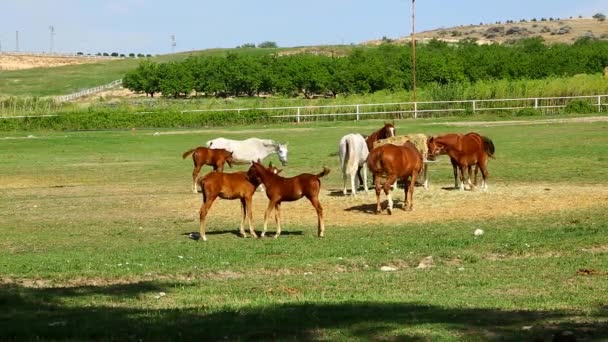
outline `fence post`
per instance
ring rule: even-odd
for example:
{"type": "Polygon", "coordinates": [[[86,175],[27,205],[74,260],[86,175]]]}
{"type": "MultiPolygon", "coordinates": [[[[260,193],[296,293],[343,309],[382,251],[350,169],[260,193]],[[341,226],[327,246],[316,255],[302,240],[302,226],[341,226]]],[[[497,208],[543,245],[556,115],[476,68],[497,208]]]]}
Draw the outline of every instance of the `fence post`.
{"type": "Polygon", "coordinates": [[[297,123],[300,123],[300,116],[301,110],[300,112],[301,107],[297,107],[297,112],[296,119],[297,123]]]}
{"type": "Polygon", "coordinates": [[[360,107],[358,103],[356,106],[356,121],[359,121],[360,119],[360,107]]]}
{"type": "Polygon", "coordinates": [[[537,109],[538,109],[538,98],[534,98],[534,108],[537,109]]]}
{"type": "Polygon", "coordinates": [[[417,102],[414,102],[414,117],[416,120],[417,116],[417,102]]]}
{"type": "Polygon", "coordinates": [[[601,112],[601,95],[598,95],[597,100],[598,108],[598,112],[601,112]]]}
{"type": "Polygon", "coordinates": [[[476,111],[476,101],[474,100],[472,100],[472,110],[474,114],[476,111]]]}

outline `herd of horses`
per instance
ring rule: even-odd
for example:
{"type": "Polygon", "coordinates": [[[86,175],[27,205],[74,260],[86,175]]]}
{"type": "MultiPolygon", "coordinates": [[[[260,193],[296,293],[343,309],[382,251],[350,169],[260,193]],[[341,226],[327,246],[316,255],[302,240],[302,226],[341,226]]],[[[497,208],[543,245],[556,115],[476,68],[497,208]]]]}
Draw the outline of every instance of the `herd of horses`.
{"type": "MultiPolygon", "coordinates": [[[[344,183],[343,194],[348,195],[346,181],[350,178],[351,194],[356,197],[356,177],[367,192],[367,169],[372,174],[376,198],[376,214],[381,213],[380,195],[383,190],[387,199],[387,212],[392,215],[393,205],[391,191],[397,180],[404,183],[405,197],[404,210],[412,210],[414,189],[420,174],[425,178],[425,188],[428,183],[426,172],[427,164],[440,155],[448,155],[453,167],[455,188],[465,190],[465,179],[471,191],[476,187],[478,170],[482,175],[481,191],[487,191],[488,172],[487,167],[488,159],[493,157],[495,150],[492,140],[477,133],[459,134],[453,133],[435,136],[415,135],[396,136],[396,129],[392,123],[385,123],[383,127],[368,136],[356,133],[347,134],[339,141],[339,159],[344,183]],[[473,167],[475,167],[475,181],[471,181],[473,167]]],[[[292,177],[281,177],[281,171],[270,163],[266,167],[261,161],[271,154],[277,154],[283,166],[287,164],[287,144],[281,144],[269,139],[252,138],[242,141],[219,138],[207,142],[207,147],[199,147],[182,153],[183,159],[191,155],[195,166],[192,173],[193,192],[197,193],[199,186],[203,197],[203,202],[199,211],[200,237],[206,242],[206,217],[214,201],[218,198],[231,200],[240,199],[242,213],[240,235],[246,237],[244,225],[248,221],[250,235],[257,238],[252,221],[252,202],[256,189],[263,187],[269,201],[264,216],[264,224],[261,236],[265,236],[269,219],[273,211],[277,228],[274,238],[278,238],[281,233],[281,203],[293,201],[306,197],[315,209],[318,217],[318,236],[323,238],[325,231],[323,209],[319,199],[322,178],[331,171],[326,167],[318,174],[305,173],[292,177]],[[223,172],[225,163],[229,165],[245,163],[251,165],[247,171],[228,173],[223,172]],[[213,166],[213,171],[199,178],[199,173],[203,165],[213,166]]]]}

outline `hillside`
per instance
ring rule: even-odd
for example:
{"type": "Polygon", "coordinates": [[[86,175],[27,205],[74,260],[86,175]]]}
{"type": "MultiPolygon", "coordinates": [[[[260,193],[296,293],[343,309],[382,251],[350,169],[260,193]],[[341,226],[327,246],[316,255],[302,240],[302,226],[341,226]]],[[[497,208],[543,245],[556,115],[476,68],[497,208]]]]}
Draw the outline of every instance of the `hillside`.
{"type": "MultiPolygon", "coordinates": [[[[440,28],[416,33],[416,39],[423,41],[437,39],[449,42],[457,42],[462,39],[476,39],[479,44],[505,43],[532,37],[541,36],[547,44],[562,43],[572,44],[578,38],[587,36],[602,39],[608,39],[608,21],[601,22],[595,19],[589,18],[561,19],[547,19],[543,21],[539,18],[535,21],[516,22],[475,25],[470,25],[446,28],[440,28]]],[[[412,38],[408,36],[392,40],[397,43],[409,42],[412,38]]],[[[386,40],[371,40],[363,44],[377,45],[386,40]]]]}

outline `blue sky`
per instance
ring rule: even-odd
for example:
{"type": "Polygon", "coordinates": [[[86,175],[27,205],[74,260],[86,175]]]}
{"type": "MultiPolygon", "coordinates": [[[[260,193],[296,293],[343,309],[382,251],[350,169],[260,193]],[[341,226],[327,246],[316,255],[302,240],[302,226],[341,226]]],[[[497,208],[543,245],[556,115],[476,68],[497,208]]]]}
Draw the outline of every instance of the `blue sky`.
{"type": "MultiPolygon", "coordinates": [[[[172,1],[130,0],[0,0],[0,42],[2,51],[14,51],[16,47],[15,31],[19,31],[19,51],[49,52],[51,44],[49,25],[54,27],[53,50],[57,52],[81,52],[88,53],[105,52],[159,54],[172,52],[170,37],[175,35],[175,52],[221,47],[233,47],[246,43],[275,42],[280,46],[295,46],[357,43],[382,37],[395,38],[411,34],[411,0],[256,0],[176,0],[172,1]]],[[[546,17],[563,18],[581,15],[589,17],[598,12],[608,14],[608,0],[416,0],[416,31],[461,25],[546,17]]]]}

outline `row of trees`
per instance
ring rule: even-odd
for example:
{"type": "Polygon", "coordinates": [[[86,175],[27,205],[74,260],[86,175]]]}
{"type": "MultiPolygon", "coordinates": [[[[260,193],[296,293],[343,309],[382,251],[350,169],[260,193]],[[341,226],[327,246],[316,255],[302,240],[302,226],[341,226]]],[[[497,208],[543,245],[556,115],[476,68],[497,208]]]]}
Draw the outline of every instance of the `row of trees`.
{"type": "MultiPolygon", "coordinates": [[[[312,97],[354,93],[368,93],[383,90],[408,90],[412,88],[412,64],[410,47],[384,44],[376,48],[356,48],[344,58],[309,54],[282,56],[273,55],[257,56],[232,52],[223,57],[192,57],[180,62],[157,63],[148,60],[142,61],[136,69],[126,74],[123,80],[124,87],[153,96],[158,93],[172,97],[188,96],[194,92],[200,95],[221,97],[230,96],[252,96],[263,94],[312,97]]],[[[582,38],[573,44],[545,45],[541,38],[531,38],[512,45],[479,45],[471,40],[465,40],[454,46],[437,40],[417,47],[417,84],[422,87],[429,84],[442,84],[499,79],[540,79],[552,76],[571,76],[576,74],[601,72],[608,63],[608,42],[582,38]]]]}

